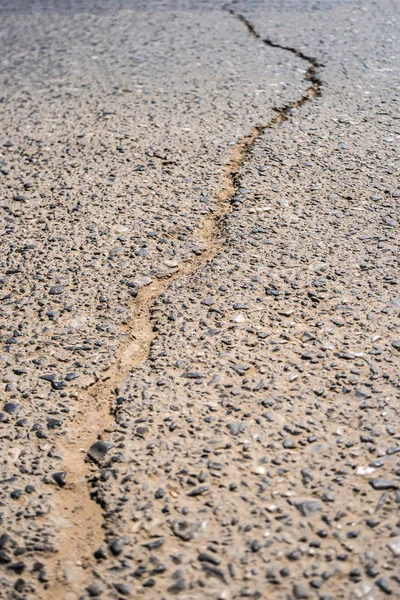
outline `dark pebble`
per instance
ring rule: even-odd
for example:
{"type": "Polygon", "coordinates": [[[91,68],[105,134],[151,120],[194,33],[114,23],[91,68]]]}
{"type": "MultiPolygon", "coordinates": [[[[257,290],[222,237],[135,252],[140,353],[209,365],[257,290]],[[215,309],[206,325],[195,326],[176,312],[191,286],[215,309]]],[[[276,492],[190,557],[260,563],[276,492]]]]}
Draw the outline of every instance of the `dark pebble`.
{"type": "Polygon", "coordinates": [[[114,583],[113,585],[118,592],[124,596],[130,596],[131,594],[131,589],[128,584],[122,583],[114,583]]]}
{"type": "Polygon", "coordinates": [[[55,285],[50,288],[49,294],[52,295],[58,295],[62,294],[66,287],[61,285],[55,285]]]}
{"type": "Polygon", "coordinates": [[[390,595],[392,594],[392,590],[389,583],[385,578],[381,577],[375,581],[376,584],[385,594],[390,595]]]}
{"type": "Polygon", "coordinates": [[[164,544],[165,540],[164,538],[160,538],[158,539],[141,545],[144,547],[150,550],[152,550],[156,549],[160,547],[164,544]]]}
{"type": "Polygon", "coordinates": [[[60,487],[64,487],[66,482],[67,473],[65,471],[63,472],[59,472],[53,473],[51,477],[60,487]]]}
{"type": "Polygon", "coordinates": [[[9,414],[14,414],[18,412],[22,407],[20,404],[12,402],[9,402],[4,405],[4,411],[9,414]]]}
{"type": "Polygon", "coordinates": [[[397,483],[388,481],[389,480],[381,479],[374,479],[369,482],[373,489],[378,490],[389,490],[393,489],[395,490],[399,488],[399,486],[397,483]]]}
{"type": "Polygon", "coordinates": [[[111,552],[114,556],[121,554],[123,545],[124,543],[124,538],[121,538],[114,540],[109,544],[109,548],[111,552]]]}
{"type": "Polygon", "coordinates": [[[92,445],[87,453],[90,459],[97,463],[99,463],[104,457],[108,451],[113,445],[108,443],[101,440],[99,440],[92,445]]]}
{"type": "Polygon", "coordinates": [[[308,590],[301,584],[294,584],[293,587],[293,596],[298,600],[306,599],[310,598],[308,590]]]}
{"type": "Polygon", "coordinates": [[[86,588],[86,589],[89,594],[89,596],[94,597],[100,596],[103,591],[103,586],[100,582],[96,582],[91,584],[86,588]]]}

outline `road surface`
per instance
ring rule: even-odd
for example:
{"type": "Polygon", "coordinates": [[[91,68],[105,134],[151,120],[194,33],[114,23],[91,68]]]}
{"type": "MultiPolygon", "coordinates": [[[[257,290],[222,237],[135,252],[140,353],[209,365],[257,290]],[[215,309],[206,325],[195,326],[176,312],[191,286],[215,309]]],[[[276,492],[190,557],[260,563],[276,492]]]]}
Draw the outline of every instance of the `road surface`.
{"type": "Polygon", "coordinates": [[[1,0],[0,172],[2,233],[1,282],[1,478],[0,597],[9,599],[166,598],[227,600],[236,598],[366,600],[400,596],[399,257],[400,10],[397,1],[295,0],[183,1],[1,0]]]}

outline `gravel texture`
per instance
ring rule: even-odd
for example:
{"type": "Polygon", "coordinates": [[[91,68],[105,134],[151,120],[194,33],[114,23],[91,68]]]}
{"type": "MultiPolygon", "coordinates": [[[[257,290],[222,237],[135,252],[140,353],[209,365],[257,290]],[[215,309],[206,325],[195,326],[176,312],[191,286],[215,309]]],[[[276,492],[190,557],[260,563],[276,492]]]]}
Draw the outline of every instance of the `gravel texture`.
{"type": "Polygon", "coordinates": [[[399,9],[393,0],[375,2],[242,0],[225,6],[218,2],[31,2],[0,0],[2,48],[0,174],[3,237],[1,326],[2,340],[0,599],[168,598],[228,600],[238,598],[379,600],[400,597],[400,492],[399,365],[400,340],[398,139],[399,135],[399,9]]]}

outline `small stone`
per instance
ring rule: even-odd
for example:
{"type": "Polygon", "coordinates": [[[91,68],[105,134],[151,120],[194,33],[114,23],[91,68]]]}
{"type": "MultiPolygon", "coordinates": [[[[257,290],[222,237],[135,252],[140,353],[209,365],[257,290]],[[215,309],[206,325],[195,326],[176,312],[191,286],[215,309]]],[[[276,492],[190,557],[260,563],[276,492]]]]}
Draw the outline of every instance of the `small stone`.
{"type": "Polygon", "coordinates": [[[60,285],[55,285],[50,288],[49,294],[52,295],[59,295],[63,293],[63,292],[66,288],[66,286],[60,285]]]}
{"type": "Polygon", "coordinates": [[[222,581],[226,584],[227,583],[224,572],[219,568],[204,562],[201,565],[202,569],[207,575],[212,577],[216,577],[222,581]]]}
{"type": "Polygon", "coordinates": [[[282,444],[285,449],[293,449],[296,447],[296,443],[291,439],[285,439],[282,444]]]}
{"type": "Polygon", "coordinates": [[[166,492],[164,488],[158,488],[155,493],[155,497],[156,499],[160,499],[164,497],[166,492]]]}
{"type": "Polygon", "coordinates": [[[107,554],[105,550],[106,549],[99,547],[94,553],[94,557],[98,560],[102,560],[107,558],[107,554]]]}
{"type": "Polygon", "coordinates": [[[199,554],[198,559],[201,562],[207,562],[216,566],[217,566],[221,563],[221,559],[217,556],[213,554],[204,552],[203,552],[199,554]]]}
{"type": "Polygon", "coordinates": [[[369,518],[366,520],[366,524],[370,527],[373,528],[377,526],[380,522],[379,519],[373,518],[369,518]]]}
{"type": "Polygon", "coordinates": [[[193,497],[201,495],[205,493],[209,490],[209,486],[205,485],[203,486],[199,486],[191,490],[187,493],[188,496],[193,497]]]}
{"type": "Polygon", "coordinates": [[[156,549],[160,547],[164,544],[165,540],[164,538],[160,538],[153,541],[142,544],[142,546],[150,550],[152,550],[156,549]]]}
{"type": "Polygon", "coordinates": [[[393,538],[387,545],[388,547],[392,552],[395,557],[400,556],[400,536],[393,538]]]}
{"type": "Polygon", "coordinates": [[[389,490],[393,489],[395,490],[399,488],[399,486],[397,483],[388,481],[389,480],[381,479],[374,479],[369,482],[373,489],[378,490],[389,490]]]}
{"type": "Polygon", "coordinates": [[[20,574],[25,570],[25,563],[21,561],[18,561],[18,562],[10,564],[7,568],[10,570],[14,571],[15,573],[19,575],[20,574]]]}
{"type": "Polygon", "coordinates": [[[62,390],[67,387],[67,383],[64,381],[51,381],[51,386],[53,390],[58,391],[62,390]]]}
{"type": "Polygon", "coordinates": [[[57,472],[52,474],[51,476],[53,480],[57,483],[59,487],[64,487],[66,482],[67,473],[65,471],[63,472],[57,472]]]}
{"type": "Polygon", "coordinates": [[[293,587],[293,592],[294,598],[299,599],[297,600],[307,599],[310,597],[308,592],[306,588],[301,584],[294,584],[293,587]]]}
{"type": "Polygon", "coordinates": [[[4,405],[3,409],[6,413],[10,414],[14,414],[18,412],[22,407],[20,404],[12,402],[9,402],[4,405]]]}
{"type": "Polygon", "coordinates": [[[67,373],[65,377],[65,381],[71,381],[79,377],[80,376],[79,373],[73,372],[69,372],[71,373],[67,373]]]}
{"type": "Polygon", "coordinates": [[[368,466],[358,466],[356,470],[356,474],[361,476],[368,475],[372,474],[376,469],[372,467],[368,466]]]}
{"type": "Polygon", "coordinates": [[[398,225],[398,221],[388,215],[387,216],[383,216],[382,219],[385,224],[393,228],[396,228],[398,225]]]}
{"type": "Polygon", "coordinates": [[[99,440],[92,445],[87,453],[90,459],[97,463],[101,462],[101,461],[112,446],[112,444],[102,441],[104,440],[99,440]]]}
{"type": "Polygon", "coordinates": [[[113,585],[118,592],[124,596],[130,596],[131,594],[131,589],[127,584],[123,583],[114,583],[113,585]]]}
{"type": "Polygon", "coordinates": [[[248,425],[246,422],[240,421],[238,422],[234,422],[227,425],[228,428],[232,434],[232,435],[236,436],[242,433],[246,430],[248,425]]]}
{"type": "Polygon", "coordinates": [[[170,268],[174,268],[178,267],[178,261],[169,259],[167,259],[163,261],[163,263],[166,267],[170,268]]]}
{"type": "Polygon", "coordinates": [[[390,595],[392,594],[392,590],[389,583],[385,578],[381,577],[375,581],[375,584],[386,594],[390,595]]]}
{"type": "Polygon", "coordinates": [[[327,491],[325,492],[324,492],[322,496],[322,500],[325,502],[333,502],[335,501],[335,497],[334,496],[331,492],[327,491]]]}
{"type": "Polygon", "coordinates": [[[184,541],[189,541],[194,539],[197,528],[197,524],[184,520],[175,520],[172,524],[172,530],[175,535],[184,541]]]}
{"type": "Polygon", "coordinates": [[[316,500],[312,499],[303,499],[301,500],[293,501],[296,507],[303,516],[308,517],[313,515],[322,510],[322,506],[320,502],[316,500]]]}
{"type": "Polygon", "coordinates": [[[3,550],[0,550],[0,564],[7,564],[11,563],[11,559],[7,553],[3,550]]]}
{"type": "Polygon", "coordinates": [[[170,586],[169,586],[167,591],[172,594],[178,594],[186,589],[186,584],[185,580],[182,576],[181,578],[176,578],[176,581],[170,586]]]}
{"type": "Polygon", "coordinates": [[[203,299],[200,304],[207,306],[212,306],[215,302],[215,300],[213,298],[209,297],[204,299],[203,299]]]}
{"type": "Polygon", "coordinates": [[[114,540],[109,544],[109,548],[111,552],[114,556],[121,554],[123,545],[124,543],[124,538],[121,538],[114,540]]]}
{"type": "Polygon", "coordinates": [[[91,584],[86,588],[86,589],[89,594],[89,596],[94,597],[100,596],[103,591],[103,585],[99,582],[95,582],[91,584]]]}
{"type": "Polygon", "coordinates": [[[277,311],[279,315],[287,317],[290,317],[293,313],[294,311],[291,309],[284,309],[286,310],[281,310],[277,311]]]}

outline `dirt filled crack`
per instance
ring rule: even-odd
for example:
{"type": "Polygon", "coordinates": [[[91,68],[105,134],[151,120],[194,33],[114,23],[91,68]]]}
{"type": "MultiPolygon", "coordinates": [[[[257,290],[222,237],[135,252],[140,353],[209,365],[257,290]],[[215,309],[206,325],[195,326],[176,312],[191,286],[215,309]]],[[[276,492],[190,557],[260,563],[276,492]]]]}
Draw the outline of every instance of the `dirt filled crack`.
{"type": "Polygon", "coordinates": [[[97,382],[80,394],[80,412],[74,419],[73,426],[76,432],[76,439],[72,450],[70,445],[64,447],[64,468],[68,475],[69,482],[64,488],[60,488],[55,495],[58,517],[68,525],[61,533],[61,543],[58,551],[48,563],[49,574],[54,582],[45,592],[43,598],[59,598],[66,591],[79,595],[90,580],[93,552],[103,544],[105,523],[102,507],[96,501],[96,477],[92,477],[97,471],[97,465],[88,460],[87,453],[93,443],[104,438],[115,429],[113,410],[116,390],[133,369],[143,363],[149,356],[150,345],[156,334],[153,330],[152,308],[157,300],[176,280],[192,276],[224,249],[224,219],[231,211],[231,201],[240,185],[240,172],[255,144],[266,130],[274,127],[288,119],[291,111],[322,95],[322,83],[317,74],[318,68],[322,66],[317,60],[292,47],[284,46],[261,37],[248,19],[231,8],[224,7],[229,13],[243,23],[253,38],[268,46],[288,51],[310,64],[304,77],[310,84],[303,96],[283,106],[274,108],[276,115],[269,123],[255,126],[235,144],[221,178],[221,189],[214,202],[212,215],[207,215],[200,224],[198,236],[205,249],[201,255],[180,263],[173,275],[167,279],[160,279],[141,289],[130,305],[130,318],[121,333],[128,340],[123,343],[113,364],[97,382]],[[68,569],[76,569],[72,575],[68,576],[68,569]]]}

